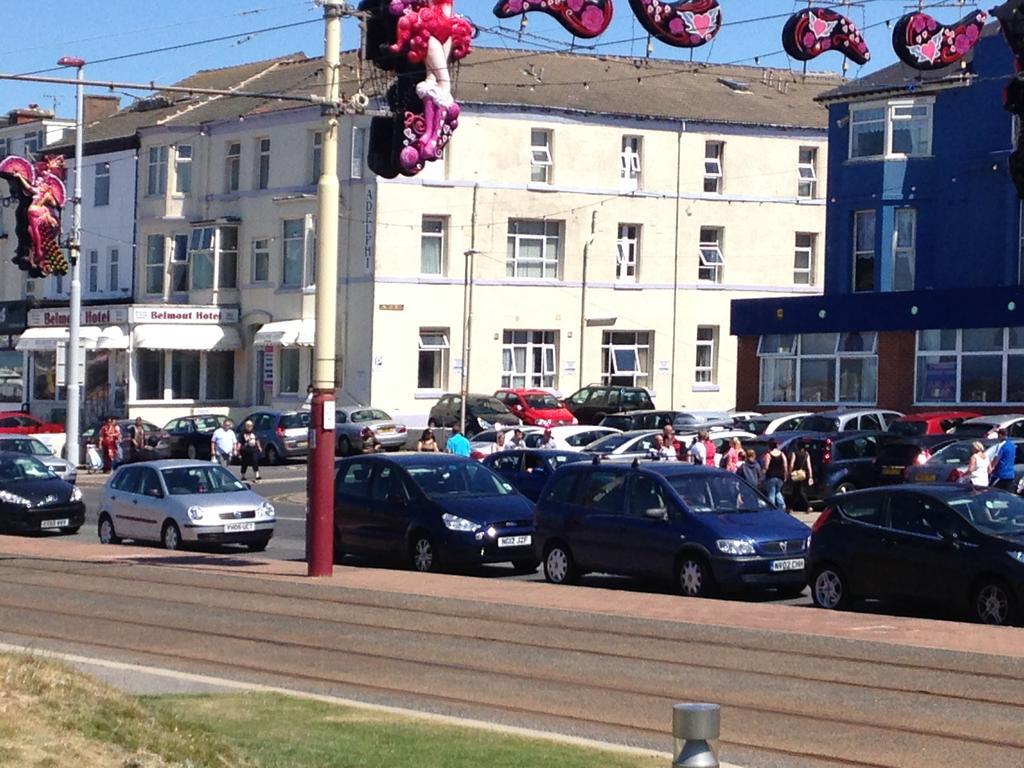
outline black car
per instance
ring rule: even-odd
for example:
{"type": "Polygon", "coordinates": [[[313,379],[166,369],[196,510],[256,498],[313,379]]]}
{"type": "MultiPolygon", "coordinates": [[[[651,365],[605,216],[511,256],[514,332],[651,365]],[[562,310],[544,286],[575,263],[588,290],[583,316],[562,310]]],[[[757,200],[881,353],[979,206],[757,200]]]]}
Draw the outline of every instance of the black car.
{"type": "Polygon", "coordinates": [[[335,489],[334,542],[336,558],[351,553],[403,561],[417,571],[435,571],[444,566],[510,561],[517,570],[532,571],[538,566],[532,549],[534,526],[531,502],[488,467],[469,458],[444,454],[411,453],[352,457],[336,461],[335,489]]]}
{"type": "Polygon", "coordinates": [[[655,406],[647,390],[639,387],[594,384],[582,388],[565,399],[565,406],[581,424],[600,424],[605,417],[611,414],[643,410],[653,410],[655,406]]]}
{"type": "Polygon", "coordinates": [[[957,441],[954,435],[923,435],[918,437],[886,438],[881,440],[878,454],[874,460],[875,478],[873,485],[889,485],[904,483],[904,473],[908,467],[925,463],[938,450],[957,441]]]}
{"type": "Polygon", "coordinates": [[[0,454],[0,530],[7,532],[33,533],[55,531],[65,534],[75,534],[85,520],[85,505],[82,499],[82,492],[78,487],[60,479],[44,464],[33,456],[3,450],[0,454]]]}
{"type": "Polygon", "coordinates": [[[510,483],[521,493],[533,501],[537,500],[544,487],[557,468],[565,464],[583,461],[591,461],[593,457],[586,453],[574,451],[535,449],[505,450],[489,455],[482,460],[483,464],[491,468],[510,483]]]}
{"type": "Polygon", "coordinates": [[[667,424],[674,425],[677,415],[683,415],[679,411],[646,410],[609,414],[601,420],[599,425],[615,428],[621,431],[646,430],[660,429],[667,424]]]}
{"type": "Polygon", "coordinates": [[[228,419],[222,415],[194,415],[170,420],[163,429],[170,458],[211,459],[211,441],[213,433],[228,419]]]}
{"type": "Polygon", "coordinates": [[[967,610],[976,621],[1005,625],[1020,619],[1024,594],[1024,498],[995,489],[975,490],[965,486],[917,485],[873,489],[831,499],[813,528],[807,574],[816,606],[840,610],[858,598],[876,598],[944,604],[957,610],[967,610]]]}
{"type": "MultiPolygon", "coordinates": [[[[879,450],[880,432],[840,432],[831,434],[805,435],[802,439],[811,459],[814,483],[806,489],[809,500],[820,501],[836,493],[845,493],[874,486],[876,479],[875,461],[879,450]]],[[[795,448],[795,439],[787,444],[786,451],[788,456],[795,448]]]]}
{"type": "MultiPolygon", "coordinates": [[[[466,398],[466,423],[463,427],[464,435],[470,436],[496,425],[517,426],[522,424],[521,420],[509,411],[506,405],[492,395],[468,394],[466,398]]],[[[433,428],[451,428],[461,420],[461,396],[457,394],[449,394],[442,397],[430,410],[427,424],[433,428]]]]}

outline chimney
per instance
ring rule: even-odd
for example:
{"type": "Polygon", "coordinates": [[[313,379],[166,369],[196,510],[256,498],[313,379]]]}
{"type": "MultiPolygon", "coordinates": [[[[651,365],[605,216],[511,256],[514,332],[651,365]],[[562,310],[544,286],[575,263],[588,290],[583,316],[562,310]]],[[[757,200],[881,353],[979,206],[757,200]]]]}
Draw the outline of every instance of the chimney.
{"type": "Polygon", "coordinates": [[[16,108],[8,112],[8,125],[20,125],[55,117],[52,111],[40,108],[38,104],[29,104],[27,108],[16,108]]]}
{"type": "Polygon", "coordinates": [[[84,122],[87,125],[98,120],[108,117],[118,111],[119,107],[120,98],[112,95],[85,95],[83,104],[84,122]]]}

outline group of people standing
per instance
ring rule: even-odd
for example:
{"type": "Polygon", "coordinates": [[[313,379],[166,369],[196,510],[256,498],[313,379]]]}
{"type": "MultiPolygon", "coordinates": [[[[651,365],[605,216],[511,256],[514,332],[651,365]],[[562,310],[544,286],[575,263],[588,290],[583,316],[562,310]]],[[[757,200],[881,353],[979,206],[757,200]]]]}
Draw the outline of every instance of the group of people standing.
{"type": "Polygon", "coordinates": [[[121,464],[131,462],[145,460],[145,450],[149,444],[144,421],[139,417],[128,429],[128,444],[124,445],[124,435],[116,418],[111,416],[101,425],[98,434],[99,451],[102,464],[102,469],[106,474],[121,464]],[[127,447],[127,455],[124,454],[127,447]]]}

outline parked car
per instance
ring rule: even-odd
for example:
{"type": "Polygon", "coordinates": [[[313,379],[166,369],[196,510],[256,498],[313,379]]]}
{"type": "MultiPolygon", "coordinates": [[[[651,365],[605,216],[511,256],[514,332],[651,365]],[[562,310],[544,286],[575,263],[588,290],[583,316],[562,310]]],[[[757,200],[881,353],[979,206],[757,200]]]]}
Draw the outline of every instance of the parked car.
{"type": "MultiPolygon", "coordinates": [[[[969,460],[974,451],[973,444],[975,440],[969,439],[953,442],[934,453],[927,461],[910,466],[905,470],[904,479],[906,483],[952,483],[967,482],[969,460]]],[[[1015,467],[1015,476],[1019,479],[1024,473],[1024,439],[1013,440],[1016,446],[1015,467]]],[[[983,438],[979,441],[985,446],[986,454],[990,461],[994,459],[998,441],[983,438]]]]}
{"type": "Polygon", "coordinates": [[[944,435],[966,420],[979,417],[979,413],[962,411],[941,411],[937,412],[928,412],[906,415],[891,422],[886,430],[887,434],[903,438],[914,438],[926,436],[944,435]]]}
{"type": "MultiPolygon", "coordinates": [[[[618,433],[616,429],[608,427],[587,425],[552,427],[551,432],[553,440],[553,448],[559,450],[574,450],[578,451],[588,444],[608,435],[618,433]]],[[[545,430],[540,430],[526,435],[526,443],[528,448],[535,448],[539,446],[545,430]]]]}
{"type": "MultiPolygon", "coordinates": [[[[654,446],[654,436],[661,434],[661,430],[641,430],[609,435],[582,448],[585,453],[599,456],[603,459],[618,461],[649,458],[651,450],[654,446]]],[[[751,433],[722,429],[710,433],[709,438],[716,447],[716,459],[728,449],[728,443],[737,436],[742,440],[754,437],[751,433]]],[[[683,447],[684,455],[695,435],[680,434],[678,437],[683,447]]]]}
{"type": "MultiPolygon", "coordinates": [[[[873,486],[876,480],[875,459],[878,455],[880,432],[839,432],[828,435],[804,436],[803,441],[812,462],[814,483],[807,487],[808,500],[820,501],[835,494],[841,494],[873,486]]],[[[791,442],[787,447],[787,455],[795,449],[791,442]]],[[[784,488],[784,493],[788,493],[788,488],[784,488]]]]}
{"type": "Polygon", "coordinates": [[[808,412],[788,412],[784,413],[772,413],[736,419],[733,424],[737,428],[758,435],[771,435],[778,431],[794,431],[803,418],[812,415],[808,412]]]}
{"type": "Polygon", "coordinates": [[[641,410],[651,410],[655,407],[648,391],[644,388],[597,384],[593,384],[582,388],[571,395],[565,401],[565,406],[581,424],[597,425],[609,414],[641,410]]]}
{"type": "Polygon", "coordinates": [[[11,412],[0,412],[0,434],[8,434],[31,435],[35,436],[47,446],[55,456],[60,456],[66,443],[65,425],[58,423],[45,422],[30,414],[17,411],[11,412]]]}
{"type": "Polygon", "coordinates": [[[893,411],[872,409],[859,409],[855,410],[841,410],[825,411],[811,414],[801,419],[793,431],[819,432],[824,433],[852,431],[882,431],[887,429],[890,423],[902,417],[902,413],[893,411]]]}
{"type": "Polygon", "coordinates": [[[241,544],[251,551],[263,551],[274,534],[276,515],[273,505],[218,464],[207,461],[178,460],[133,463],[119,467],[107,482],[101,493],[97,536],[102,544],[116,544],[125,539],[160,542],[166,549],[174,550],[190,544],[241,544]]]}
{"type": "Polygon", "coordinates": [[[12,451],[0,451],[0,530],[7,532],[36,533],[43,531],[58,531],[64,534],[75,534],[84,522],[86,509],[81,489],[61,479],[42,462],[34,456],[12,451]]]}
{"type": "MultiPolygon", "coordinates": [[[[509,411],[506,405],[492,395],[467,394],[466,403],[466,423],[463,427],[464,434],[468,437],[497,425],[513,426],[522,424],[521,419],[509,411]]],[[[461,396],[457,394],[449,394],[442,397],[430,410],[427,424],[431,427],[452,428],[461,419],[461,396]]]]}
{"type": "Polygon", "coordinates": [[[518,570],[536,570],[537,564],[532,548],[534,527],[531,502],[487,466],[467,458],[444,454],[379,454],[339,459],[335,466],[335,556],[351,553],[403,561],[417,571],[438,571],[442,566],[510,561],[518,570]]]}
{"type": "Polygon", "coordinates": [[[406,426],[394,420],[389,414],[382,410],[360,406],[338,406],[336,410],[335,430],[336,436],[336,455],[346,456],[361,452],[362,440],[361,433],[364,428],[370,428],[378,442],[387,450],[399,450],[405,445],[408,435],[406,426]]]}
{"type": "Polygon", "coordinates": [[[950,432],[958,439],[979,438],[995,439],[997,435],[997,429],[1005,429],[1008,438],[1024,437],[1024,414],[1012,414],[989,415],[968,419],[953,427],[950,432]]]}
{"type": "Polygon", "coordinates": [[[77,467],[73,467],[69,462],[53,455],[50,449],[35,437],[27,436],[0,434],[0,452],[12,451],[33,456],[44,464],[56,475],[66,482],[75,483],[77,478],[77,467]]]}
{"type": "Polygon", "coordinates": [[[197,415],[172,419],[164,426],[163,431],[166,435],[167,450],[170,458],[207,459],[211,457],[210,445],[213,432],[223,424],[227,417],[220,415],[197,415]]]}
{"type": "Polygon", "coordinates": [[[859,492],[831,500],[814,525],[808,566],[813,601],[818,607],[841,610],[859,598],[882,598],[940,604],[969,612],[974,621],[1002,625],[1019,620],[1024,603],[1024,555],[1021,550],[1024,531],[1024,499],[997,489],[976,490],[959,486],[895,486],[859,492]]]}
{"type": "Polygon", "coordinates": [[[621,431],[644,430],[660,430],[665,424],[671,424],[677,429],[699,423],[692,415],[681,411],[665,410],[639,410],[630,412],[611,414],[605,417],[600,421],[600,426],[612,427],[621,431]]]}
{"type": "Polygon", "coordinates": [[[927,435],[897,439],[889,439],[887,431],[885,439],[880,440],[879,452],[874,462],[876,475],[874,485],[898,484],[904,482],[904,475],[909,467],[924,464],[931,459],[934,453],[957,441],[954,436],[945,434],[927,435]]]}
{"type": "Polygon", "coordinates": [[[521,427],[509,427],[501,429],[490,429],[479,432],[472,436],[470,443],[471,458],[479,460],[497,451],[497,437],[499,433],[505,434],[506,442],[515,429],[522,429],[525,438],[535,434],[538,440],[546,428],[533,426],[523,426],[521,427]]]}
{"type": "MultiPolygon", "coordinates": [[[[171,458],[171,446],[168,433],[153,423],[144,420],[143,424],[146,434],[146,440],[148,444],[143,455],[143,460],[155,460],[171,458]]],[[[123,459],[128,460],[132,455],[130,448],[131,440],[135,419],[121,419],[116,422],[121,430],[122,435],[121,446],[123,459]]],[[[99,431],[104,422],[96,422],[82,432],[79,456],[81,461],[85,462],[86,446],[89,442],[98,445],[99,431]]]]}
{"type": "Polygon", "coordinates": [[[236,426],[236,431],[240,433],[246,420],[253,420],[253,429],[262,447],[264,463],[268,465],[278,464],[286,459],[307,456],[309,448],[309,433],[310,411],[257,411],[242,419],[236,426]]]}
{"type": "Polygon", "coordinates": [[[504,403],[508,409],[526,425],[534,425],[544,427],[577,424],[576,419],[561,402],[550,393],[539,389],[500,389],[494,393],[494,397],[504,403]]]}
{"type": "Polygon", "coordinates": [[[557,468],[565,464],[583,461],[591,461],[593,457],[581,452],[559,450],[531,449],[520,449],[497,452],[483,458],[483,464],[489,467],[515,487],[518,491],[531,500],[536,501],[545,485],[557,468]]]}
{"type": "Polygon", "coordinates": [[[553,583],[571,583],[584,573],[592,571],[670,579],[684,595],[704,597],[721,590],[772,588],[795,594],[803,589],[805,558],[809,529],[786,513],[770,508],[764,497],[737,476],[718,469],[677,462],[655,462],[636,465],[618,463],[570,464],[560,468],[545,488],[535,508],[537,555],[542,559],[546,579],[553,583]]]}

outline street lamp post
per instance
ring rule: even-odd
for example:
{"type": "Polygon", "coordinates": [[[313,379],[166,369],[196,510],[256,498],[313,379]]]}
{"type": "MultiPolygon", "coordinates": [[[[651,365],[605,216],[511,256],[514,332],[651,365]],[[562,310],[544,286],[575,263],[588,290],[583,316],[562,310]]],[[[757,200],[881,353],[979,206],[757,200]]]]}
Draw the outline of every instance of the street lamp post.
{"type": "Polygon", "coordinates": [[[466,423],[466,404],[468,389],[471,326],[472,322],[473,282],[475,256],[480,252],[473,247],[464,251],[465,262],[464,283],[463,328],[462,360],[460,390],[460,426],[465,435],[466,423]]]}

